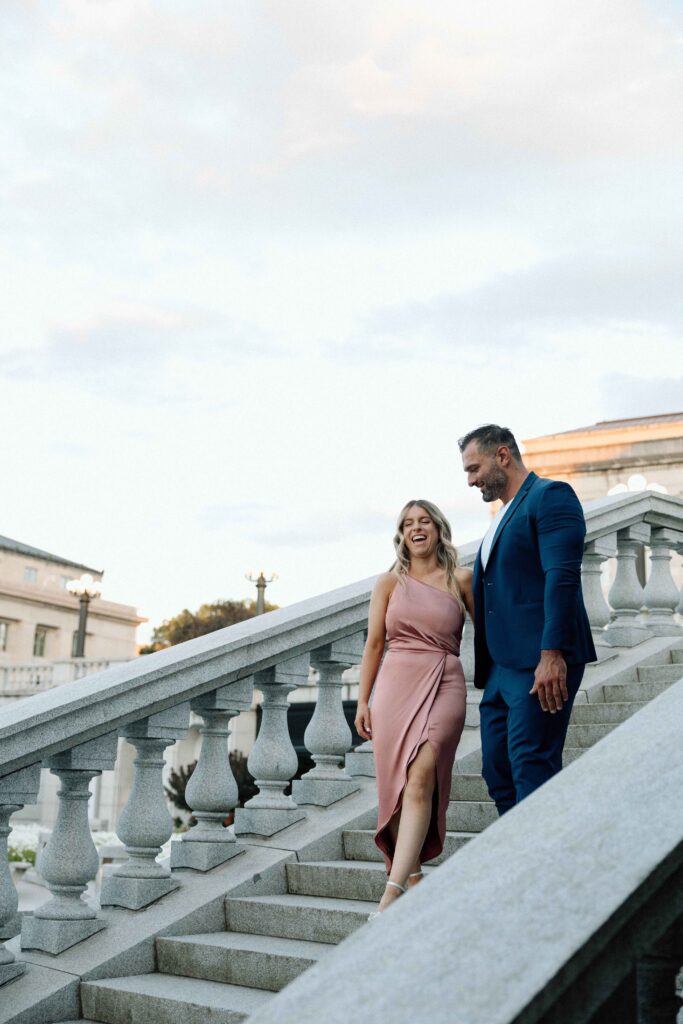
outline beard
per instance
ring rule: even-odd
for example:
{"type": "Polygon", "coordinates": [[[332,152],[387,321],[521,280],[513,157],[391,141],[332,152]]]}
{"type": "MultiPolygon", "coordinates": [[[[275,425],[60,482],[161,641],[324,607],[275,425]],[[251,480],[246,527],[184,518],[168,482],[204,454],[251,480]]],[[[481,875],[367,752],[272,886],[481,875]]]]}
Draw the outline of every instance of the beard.
{"type": "Polygon", "coordinates": [[[483,479],[483,487],[481,491],[483,501],[489,503],[498,499],[503,492],[507,483],[507,478],[505,473],[501,469],[494,467],[483,479]]]}

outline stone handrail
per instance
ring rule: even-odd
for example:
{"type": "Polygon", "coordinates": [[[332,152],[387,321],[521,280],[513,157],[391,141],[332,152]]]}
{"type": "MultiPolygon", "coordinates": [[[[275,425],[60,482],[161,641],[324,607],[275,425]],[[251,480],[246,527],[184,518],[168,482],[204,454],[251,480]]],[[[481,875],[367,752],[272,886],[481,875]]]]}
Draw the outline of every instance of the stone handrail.
{"type": "MultiPolygon", "coordinates": [[[[304,817],[307,803],[324,807],[354,790],[355,782],[340,765],[352,739],[342,708],[342,671],[360,660],[373,577],[330,593],[86,677],[0,708],[0,844],[6,843],[11,813],[35,801],[42,766],[60,778],[59,811],[53,833],[37,864],[54,897],[22,922],[22,947],[57,954],[106,926],[106,920],[80,898],[98,866],[89,828],[87,811],[91,778],[115,766],[119,736],[136,748],[134,786],[116,827],[130,857],[103,885],[100,903],[138,911],[176,888],[173,868],[210,869],[240,852],[234,835],[271,836],[304,817]],[[202,719],[200,757],[185,796],[198,824],[172,845],[171,871],[156,859],[173,828],[162,788],[163,751],[187,732],[190,710],[202,719]],[[262,726],[247,763],[259,790],[236,814],[234,832],[223,827],[225,815],[237,805],[237,788],[229,765],[227,741],[232,718],[251,708],[254,687],[262,693],[262,726]],[[319,672],[317,708],[304,737],[315,767],[285,792],[298,765],[286,725],[289,692],[306,682],[311,664],[319,672]]],[[[646,492],[603,500],[588,506],[583,585],[592,628],[598,643],[630,646],[652,635],[680,635],[677,589],[670,571],[671,553],[683,549],[683,500],[646,492]],[[644,546],[650,549],[652,570],[645,588],[638,579],[635,562],[644,546]],[[607,604],[602,587],[603,563],[616,557],[616,573],[607,604]]],[[[0,847],[0,941],[17,933],[16,897],[4,853],[0,847]]],[[[0,984],[20,973],[24,966],[0,945],[0,984]]],[[[473,564],[478,544],[473,542],[459,549],[462,564],[473,564]]]]}

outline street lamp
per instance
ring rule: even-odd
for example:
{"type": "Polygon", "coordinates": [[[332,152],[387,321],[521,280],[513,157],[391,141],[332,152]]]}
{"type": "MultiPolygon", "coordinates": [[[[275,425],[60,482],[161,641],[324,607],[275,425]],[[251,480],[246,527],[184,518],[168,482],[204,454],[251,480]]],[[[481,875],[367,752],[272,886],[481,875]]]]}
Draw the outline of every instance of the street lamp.
{"type": "Polygon", "coordinates": [[[245,578],[256,584],[257,594],[256,609],[255,614],[259,615],[265,612],[265,590],[267,585],[277,579],[278,575],[274,572],[267,580],[262,569],[257,578],[253,572],[245,572],[245,578]]]}
{"type": "Polygon", "coordinates": [[[70,581],[67,585],[67,590],[79,598],[80,603],[78,629],[74,656],[79,658],[84,656],[86,629],[89,603],[91,599],[99,596],[101,592],[101,585],[89,573],[82,575],[79,579],[70,581]]]}

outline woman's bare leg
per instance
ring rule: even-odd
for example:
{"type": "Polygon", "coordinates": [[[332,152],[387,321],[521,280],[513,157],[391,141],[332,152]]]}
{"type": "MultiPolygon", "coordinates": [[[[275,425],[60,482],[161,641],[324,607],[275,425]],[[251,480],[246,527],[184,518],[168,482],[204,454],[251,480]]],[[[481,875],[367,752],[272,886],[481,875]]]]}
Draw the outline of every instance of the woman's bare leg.
{"type": "MultiPolygon", "coordinates": [[[[395,815],[390,824],[391,835],[394,835],[393,827],[396,820],[396,834],[393,863],[389,879],[405,886],[409,874],[420,869],[419,855],[425,840],[431,816],[433,795],[436,782],[436,768],[433,750],[427,741],[422,746],[409,768],[407,782],[404,791],[400,815],[395,815]]],[[[393,886],[388,886],[380,902],[379,909],[384,910],[401,892],[393,886]]]]}

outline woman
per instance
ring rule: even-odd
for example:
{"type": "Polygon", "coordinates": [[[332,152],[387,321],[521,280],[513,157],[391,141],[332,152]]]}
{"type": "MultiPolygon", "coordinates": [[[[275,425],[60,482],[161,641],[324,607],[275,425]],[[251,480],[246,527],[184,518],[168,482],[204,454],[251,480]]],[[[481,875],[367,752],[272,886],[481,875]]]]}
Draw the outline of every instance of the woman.
{"type": "Polygon", "coordinates": [[[385,859],[389,879],[379,906],[380,913],[422,877],[421,864],[438,856],[444,846],[446,809],[449,801],[452,766],[465,719],[466,690],[462,667],[458,657],[465,610],[473,616],[472,571],[458,567],[448,522],[435,505],[425,500],[409,501],[400,513],[394,543],[397,558],[389,572],[378,577],[370,603],[368,634],[361,665],[356,728],[361,737],[373,741],[379,801],[378,824],[375,840],[385,859]],[[368,700],[376,681],[372,712],[368,700]],[[378,673],[387,637],[388,650],[378,673]]]}

